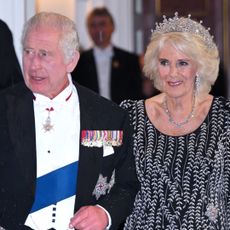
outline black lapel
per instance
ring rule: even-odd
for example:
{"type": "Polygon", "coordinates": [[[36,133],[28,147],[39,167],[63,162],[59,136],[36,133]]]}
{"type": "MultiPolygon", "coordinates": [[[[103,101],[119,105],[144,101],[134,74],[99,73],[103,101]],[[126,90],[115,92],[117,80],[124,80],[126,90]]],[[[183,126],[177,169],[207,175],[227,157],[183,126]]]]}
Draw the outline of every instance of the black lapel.
{"type": "Polygon", "coordinates": [[[98,93],[99,93],[99,87],[97,71],[95,59],[93,52],[93,49],[92,49],[87,53],[87,57],[84,63],[84,67],[82,68],[85,68],[85,65],[88,65],[88,69],[89,75],[88,74],[87,79],[91,82],[87,82],[87,84],[85,85],[89,86],[89,88],[98,93]]]}
{"type": "Polygon", "coordinates": [[[125,81],[127,76],[124,76],[124,70],[122,70],[123,60],[123,59],[120,52],[118,48],[114,47],[113,48],[113,55],[111,63],[111,77],[110,81],[111,95],[111,99],[115,102],[119,104],[120,102],[121,101],[117,101],[117,97],[119,98],[121,93],[122,95],[123,93],[124,92],[120,91],[123,88],[124,81],[125,81]],[[119,88],[120,90],[118,90],[119,88]]]}
{"type": "Polygon", "coordinates": [[[78,179],[77,188],[77,192],[75,208],[76,210],[80,207],[90,202],[89,198],[92,199],[92,193],[96,184],[99,174],[100,164],[102,157],[103,151],[102,153],[102,148],[90,147],[86,147],[81,144],[81,130],[95,130],[97,127],[97,122],[93,116],[95,109],[96,111],[95,105],[91,104],[92,98],[94,95],[84,88],[83,88],[78,85],[76,85],[77,90],[79,98],[80,108],[80,139],[79,158],[78,179]]]}
{"type": "Polygon", "coordinates": [[[6,96],[6,102],[8,106],[7,109],[7,113],[9,126],[9,130],[13,146],[14,146],[16,157],[18,160],[18,164],[21,165],[22,174],[27,183],[31,183],[31,181],[35,181],[36,177],[36,157],[35,134],[35,125],[33,107],[33,94],[28,90],[24,84],[20,84],[20,86],[14,87],[12,88],[11,93],[6,96]]]}

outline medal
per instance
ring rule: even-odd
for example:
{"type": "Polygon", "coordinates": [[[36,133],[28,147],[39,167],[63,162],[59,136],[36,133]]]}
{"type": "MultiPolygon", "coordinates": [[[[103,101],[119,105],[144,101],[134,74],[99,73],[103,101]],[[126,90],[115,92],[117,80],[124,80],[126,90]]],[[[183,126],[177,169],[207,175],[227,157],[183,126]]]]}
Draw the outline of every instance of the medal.
{"type": "MultiPolygon", "coordinates": [[[[51,121],[51,117],[50,115],[53,110],[54,112],[54,108],[52,107],[48,108],[45,108],[46,111],[48,111],[48,115],[45,121],[42,125],[42,130],[43,128],[44,132],[49,132],[54,129],[54,126],[51,121]]],[[[66,102],[71,98],[72,92],[71,92],[65,100],[66,102]]],[[[58,106],[62,105],[60,101],[59,103],[54,104],[56,105],[60,105],[58,106]]],[[[36,100],[36,97],[34,97],[34,100],[36,100]]],[[[43,108],[44,110],[44,107],[43,108]]]]}
{"type": "Polygon", "coordinates": [[[48,132],[53,129],[53,125],[51,123],[50,112],[55,110],[53,108],[53,107],[49,108],[46,108],[46,109],[48,112],[48,117],[46,119],[44,124],[43,125],[43,129],[46,131],[44,132],[48,132]]]}

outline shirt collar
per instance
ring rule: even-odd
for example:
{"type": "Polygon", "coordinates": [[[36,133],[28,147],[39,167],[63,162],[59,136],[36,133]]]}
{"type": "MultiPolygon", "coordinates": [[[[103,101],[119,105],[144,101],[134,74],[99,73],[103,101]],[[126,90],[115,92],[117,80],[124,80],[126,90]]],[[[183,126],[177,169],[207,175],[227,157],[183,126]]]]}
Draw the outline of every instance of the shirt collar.
{"type": "Polygon", "coordinates": [[[70,74],[68,74],[68,78],[69,82],[68,86],[54,98],[52,99],[49,98],[41,94],[36,93],[32,93],[34,94],[34,100],[35,104],[43,104],[41,105],[48,104],[46,105],[53,104],[62,103],[68,100],[71,96],[73,90],[73,86],[72,79],[70,74]]]}
{"type": "Polygon", "coordinates": [[[103,49],[98,47],[97,46],[93,48],[94,55],[97,56],[103,56],[112,57],[113,55],[113,47],[110,43],[110,45],[103,49]]]}

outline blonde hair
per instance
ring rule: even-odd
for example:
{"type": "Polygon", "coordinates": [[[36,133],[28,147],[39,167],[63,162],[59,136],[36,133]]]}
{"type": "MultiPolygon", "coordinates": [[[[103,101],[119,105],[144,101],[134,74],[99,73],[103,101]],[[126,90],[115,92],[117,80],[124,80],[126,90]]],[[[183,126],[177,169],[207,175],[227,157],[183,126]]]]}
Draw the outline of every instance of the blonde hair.
{"type": "Polygon", "coordinates": [[[204,41],[201,37],[191,33],[185,32],[170,32],[168,33],[163,33],[153,34],[150,42],[147,48],[144,58],[144,65],[143,70],[144,74],[152,80],[154,85],[158,90],[162,91],[161,82],[159,75],[157,66],[159,53],[160,53],[165,44],[169,44],[173,46],[178,50],[193,60],[194,63],[196,63],[198,69],[197,74],[199,77],[200,83],[199,87],[198,92],[205,93],[209,93],[213,84],[214,84],[217,78],[219,69],[219,53],[215,44],[212,48],[208,48],[204,41]]]}

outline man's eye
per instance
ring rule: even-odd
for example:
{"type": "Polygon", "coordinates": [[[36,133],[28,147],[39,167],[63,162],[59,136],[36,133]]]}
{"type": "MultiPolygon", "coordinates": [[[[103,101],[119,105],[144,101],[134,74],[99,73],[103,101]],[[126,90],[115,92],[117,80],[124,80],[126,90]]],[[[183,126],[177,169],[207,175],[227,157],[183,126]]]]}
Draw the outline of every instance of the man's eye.
{"type": "Polygon", "coordinates": [[[48,56],[48,52],[46,51],[40,51],[40,55],[41,57],[45,57],[48,56]]]}
{"type": "Polygon", "coordinates": [[[24,49],[24,53],[28,55],[31,54],[33,54],[33,50],[29,49],[24,49]]]}

